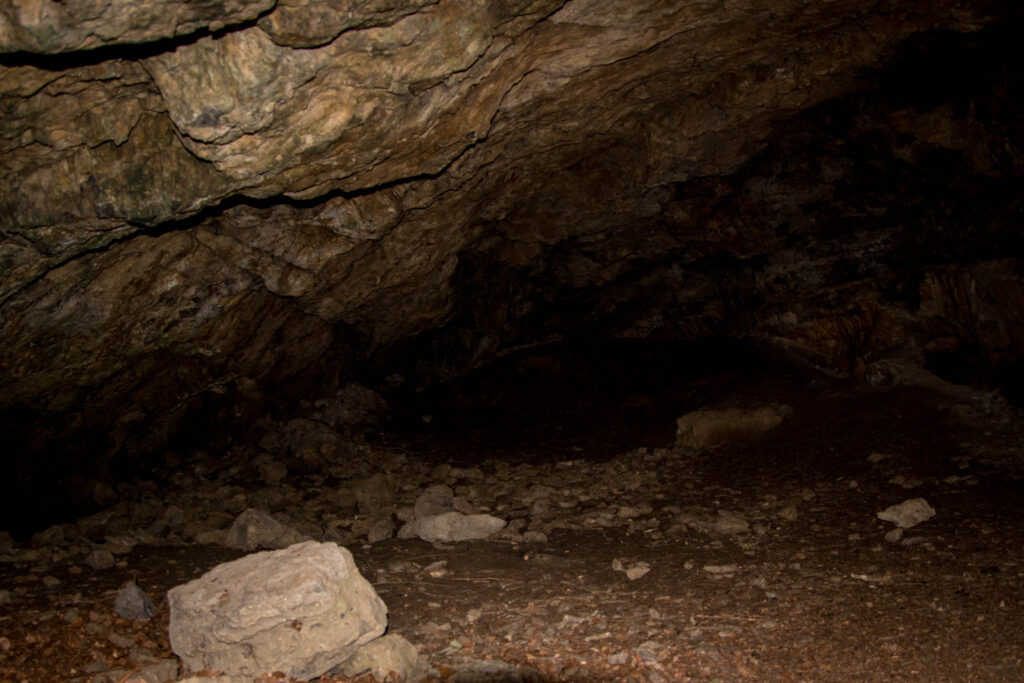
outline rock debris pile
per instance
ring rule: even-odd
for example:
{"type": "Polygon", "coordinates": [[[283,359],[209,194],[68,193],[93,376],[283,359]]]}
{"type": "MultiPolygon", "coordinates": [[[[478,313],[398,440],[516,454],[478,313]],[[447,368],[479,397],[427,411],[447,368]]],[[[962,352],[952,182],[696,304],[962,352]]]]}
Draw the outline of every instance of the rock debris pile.
{"type": "MultiPolygon", "coordinates": [[[[514,662],[500,680],[565,680],[642,671],[647,680],[672,680],[684,664],[709,677],[721,666],[722,644],[794,639],[820,609],[880,609],[892,628],[907,629],[905,600],[936,600],[933,586],[952,582],[977,592],[993,571],[1016,571],[1001,549],[1009,547],[987,511],[965,525],[960,507],[985,505],[979,482],[1014,484],[1020,466],[996,459],[998,441],[968,442],[956,455],[916,462],[908,455],[907,434],[877,432],[867,441],[848,440],[851,456],[824,466],[827,448],[788,440],[789,471],[771,470],[780,430],[796,430],[810,439],[812,405],[787,400],[787,404],[746,402],[685,415],[686,434],[702,433],[701,414],[713,423],[715,438],[705,447],[637,448],[603,460],[584,457],[548,462],[489,457],[464,467],[456,458],[359,441],[341,425],[326,425],[317,414],[264,426],[255,443],[186,458],[164,482],[136,481],[119,486],[120,501],[108,509],[37,533],[25,547],[0,533],[0,561],[16,573],[0,595],[0,609],[23,609],[49,599],[53,622],[105,634],[154,682],[203,671],[279,671],[288,676],[335,681],[402,670],[405,679],[475,680],[472,672],[501,669],[495,658],[514,662]],[[209,556],[219,562],[251,553],[188,583],[180,579],[158,590],[140,580],[107,594],[120,615],[111,622],[81,594],[66,596],[95,577],[131,572],[141,557],[209,556]],[[367,606],[367,618],[339,620],[355,630],[341,637],[324,626],[349,609],[339,604],[367,606]],[[169,634],[169,643],[131,633],[147,622],[169,634]],[[784,416],[751,431],[750,415],[784,416]],[[887,440],[895,448],[883,453],[864,446],[887,440]],[[751,450],[766,451],[763,459],[744,461],[751,450]],[[340,597],[355,581],[361,595],[340,597]]],[[[954,412],[1010,439],[1016,424],[1009,415],[987,417],[965,403],[954,412]]],[[[131,671],[98,658],[85,682],[117,680],[131,671]]],[[[780,673],[744,655],[729,671],[780,673]]],[[[0,646],[15,652],[37,641],[5,637],[0,646]]],[[[1014,590],[1001,590],[985,599],[1013,600],[1014,590]]]]}

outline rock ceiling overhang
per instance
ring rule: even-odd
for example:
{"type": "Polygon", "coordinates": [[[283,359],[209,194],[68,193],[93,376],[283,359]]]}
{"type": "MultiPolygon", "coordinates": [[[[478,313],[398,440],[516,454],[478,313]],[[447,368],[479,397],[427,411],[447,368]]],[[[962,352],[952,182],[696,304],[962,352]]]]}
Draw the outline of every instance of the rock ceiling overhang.
{"type": "MultiPolygon", "coordinates": [[[[890,60],[901,40],[932,29],[975,32],[998,17],[999,4],[950,0],[882,3],[864,0],[752,2],[518,1],[496,2],[291,0],[278,2],[54,2],[19,0],[0,9],[0,231],[0,407],[25,404],[45,413],[82,409],[128,422],[181,410],[197,395],[232,385],[271,387],[320,368],[326,354],[344,352],[338,326],[352,329],[372,348],[432,327],[452,310],[454,272],[464,250],[500,244],[502,262],[528,261],[547,245],[620,230],[660,215],[678,182],[732,172],[762,149],[775,128],[801,110],[861,88],[866,70],[890,60]]],[[[581,286],[602,278],[583,269],[581,286]]]]}

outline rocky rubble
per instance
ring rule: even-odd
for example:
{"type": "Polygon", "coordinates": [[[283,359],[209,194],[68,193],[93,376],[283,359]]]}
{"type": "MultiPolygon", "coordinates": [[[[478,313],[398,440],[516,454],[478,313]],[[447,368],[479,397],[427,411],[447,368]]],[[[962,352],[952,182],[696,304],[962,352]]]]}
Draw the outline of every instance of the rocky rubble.
{"type": "MultiPolygon", "coordinates": [[[[74,522],[55,526],[32,536],[29,553],[42,561],[59,562],[74,558],[98,571],[106,568],[138,544],[171,546],[205,542],[247,551],[284,548],[306,540],[333,542],[342,546],[380,542],[393,537],[445,542],[487,538],[508,542],[543,543],[553,531],[567,530],[622,529],[630,533],[639,532],[653,540],[688,531],[739,538],[744,543],[756,543],[776,524],[795,522],[814,494],[804,490],[739,502],[739,507],[676,504],[680,490],[692,492],[695,501],[700,499],[696,478],[686,475],[686,461],[713,455],[724,442],[754,438],[763,429],[776,426],[793,409],[770,406],[751,411],[733,410],[695,412],[679,419],[687,441],[706,431],[719,436],[701,439],[701,449],[687,446],[636,450],[602,462],[582,458],[544,464],[513,463],[503,459],[484,460],[470,468],[435,463],[414,453],[353,442],[320,422],[294,419],[277,425],[260,440],[261,447],[238,447],[221,457],[199,453],[161,489],[147,481],[121,485],[119,504],[74,522]],[[314,472],[309,463],[339,462],[314,472]]],[[[928,513],[911,511],[915,522],[897,522],[903,528],[928,519],[928,513]]],[[[879,512],[879,518],[896,522],[897,512],[879,512]]],[[[884,462],[883,456],[871,454],[871,463],[884,462]]]]}
{"type": "MultiPolygon", "coordinates": [[[[0,561],[16,573],[0,596],[4,612],[49,602],[49,620],[106,637],[136,668],[97,664],[84,680],[100,683],[134,672],[144,680],[163,681],[178,664],[170,656],[170,644],[193,670],[231,667],[181,648],[183,587],[156,601],[156,617],[145,605],[147,584],[129,584],[106,599],[121,615],[108,617],[81,595],[58,598],[91,578],[131,570],[140,553],[256,552],[243,560],[262,567],[234,589],[222,581],[200,602],[215,612],[226,605],[239,614],[278,613],[234,600],[248,594],[258,601],[274,592],[253,587],[274,580],[277,554],[340,546],[353,549],[373,586],[387,602],[418,609],[416,618],[392,611],[393,640],[379,641],[348,668],[332,670],[349,652],[309,669],[302,662],[287,670],[297,677],[387,675],[384,667],[401,667],[410,676],[429,675],[412,653],[420,651],[446,680],[473,680],[468,672],[501,668],[479,662],[480,654],[514,656],[509,643],[562,643],[565,652],[546,644],[531,650],[548,668],[574,646],[581,661],[598,652],[602,671],[645,671],[649,680],[671,680],[683,645],[714,654],[713,642],[761,638],[782,631],[785,617],[764,605],[784,605],[797,612],[816,590],[826,601],[867,599],[855,591],[905,588],[937,566],[960,561],[957,549],[998,532],[980,524],[964,529],[959,506],[983,482],[992,483],[1020,469],[996,449],[995,437],[941,460],[913,460],[907,447],[920,437],[876,432],[866,443],[898,445],[885,453],[861,445],[838,468],[817,462],[828,452],[796,439],[787,442],[793,469],[745,479],[735,473],[760,464],[750,451],[779,449],[779,429],[811,438],[815,428],[807,419],[818,406],[787,399],[786,419],[767,432],[751,433],[744,416],[780,406],[746,396],[742,412],[722,402],[711,423],[721,426],[722,415],[739,415],[740,429],[725,440],[697,447],[639,448],[601,460],[581,457],[549,462],[490,457],[465,466],[437,459],[436,454],[361,442],[322,423],[311,404],[308,417],[263,423],[262,433],[222,454],[195,452],[160,487],[148,480],[120,485],[120,501],[104,511],[41,531],[23,545],[0,533],[0,561]],[[484,522],[478,532],[464,536],[403,532],[440,519],[484,522]],[[730,595],[762,606],[747,616],[715,612],[714,603],[730,595]],[[138,629],[162,629],[169,618],[169,645],[138,629]],[[719,466],[732,474],[708,477],[719,466]]],[[[976,399],[946,412],[1008,439],[1016,432],[1013,414],[976,399]]],[[[305,614],[272,620],[293,641],[320,617],[305,614]]],[[[594,676],[593,661],[559,668],[555,678],[594,676]]],[[[318,582],[294,584],[283,582],[285,598],[296,599],[318,582]]],[[[189,642],[224,629],[199,619],[189,642]]],[[[258,667],[285,666],[283,653],[259,660],[258,667]]],[[[513,666],[506,674],[537,681],[530,669],[513,666]]],[[[5,635],[0,650],[32,645],[5,635]]],[[[220,565],[205,581],[232,566],[220,565]]]]}

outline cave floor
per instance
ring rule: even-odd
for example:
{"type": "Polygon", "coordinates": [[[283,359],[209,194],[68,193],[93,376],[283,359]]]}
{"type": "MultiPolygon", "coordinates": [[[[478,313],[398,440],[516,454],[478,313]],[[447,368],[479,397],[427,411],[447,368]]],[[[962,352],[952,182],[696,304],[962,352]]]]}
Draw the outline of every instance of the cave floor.
{"type": "MultiPolygon", "coordinates": [[[[854,385],[792,371],[772,374],[723,374],[653,387],[639,380],[626,415],[672,401],[678,415],[703,403],[713,385],[715,405],[754,406],[785,403],[794,410],[788,420],[768,433],[699,450],[672,447],[674,424],[656,420],[587,420],[575,410],[546,404],[530,417],[530,439],[508,439],[512,425],[465,430],[465,399],[430,399],[437,410],[427,432],[401,426],[372,448],[412,454],[427,463],[478,467],[486,480],[498,476],[527,503],[491,506],[492,514],[526,520],[542,536],[505,533],[488,540],[433,544],[410,538],[348,544],[359,567],[389,607],[389,630],[407,637],[445,680],[656,681],[713,680],[847,681],[851,680],[1014,681],[1024,679],[1024,456],[1024,425],[1017,411],[980,393],[919,387],[854,385]],[[885,536],[896,527],[875,513],[911,498],[925,498],[938,514],[894,539],[885,536]],[[519,667],[518,673],[470,675],[482,660],[499,660],[519,667]]],[[[139,652],[168,658],[166,590],[240,554],[222,547],[167,542],[137,546],[110,570],[83,572],[72,559],[39,567],[29,557],[0,564],[0,586],[22,586],[14,602],[0,607],[0,680],[119,680],[103,672],[128,671],[139,652]],[[112,595],[130,578],[158,600],[158,615],[146,622],[130,623],[112,615],[112,595]]],[[[529,382],[489,404],[505,416],[508,403],[538,389],[529,382]]],[[[554,372],[543,358],[534,364],[539,376],[554,372]]],[[[586,389],[596,403],[601,392],[586,389]]]]}

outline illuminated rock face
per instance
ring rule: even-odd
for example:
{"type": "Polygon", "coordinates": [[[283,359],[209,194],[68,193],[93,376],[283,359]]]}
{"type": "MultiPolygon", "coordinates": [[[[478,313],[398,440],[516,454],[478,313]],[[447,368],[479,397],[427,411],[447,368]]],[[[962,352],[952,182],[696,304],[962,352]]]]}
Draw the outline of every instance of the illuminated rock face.
{"type": "Polygon", "coordinates": [[[958,381],[993,380],[1015,371],[1024,342],[1019,183],[1023,166],[1019,80],[1007,61],[1021,18],[997,3],[780,0],[775,3],[591,1],[400,2],[328,0],[58,3],[26,0],[0,12],[0,353],[0,423],[15,445],[8,468],[26,477],[93,457],[103,470],[123,455],[158,452],[189,429],[201,435],[231,419],[244,422],[303,396],[317,397],[346,383],[369,359],[418,357],[423,382],[460,373],[508,349],[558,335],[690,338],[713,335],[755,338],[794,352],[835,374],[862,374],[886,356],[941,371],[958,381]]]}

